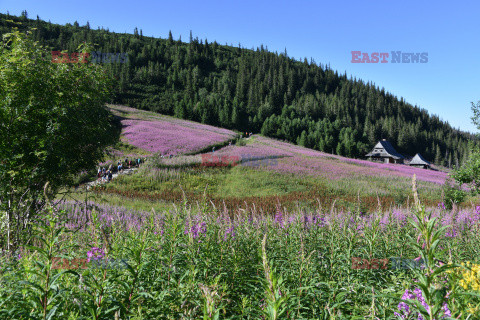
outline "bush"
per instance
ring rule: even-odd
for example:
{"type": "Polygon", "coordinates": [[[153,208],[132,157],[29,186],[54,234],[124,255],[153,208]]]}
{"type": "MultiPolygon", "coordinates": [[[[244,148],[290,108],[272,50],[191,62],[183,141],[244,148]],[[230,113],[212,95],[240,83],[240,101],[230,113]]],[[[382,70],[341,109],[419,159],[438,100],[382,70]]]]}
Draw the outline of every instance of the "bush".
{"type": "Polygon", "coordinates": [[[236,140],[235,145],[240,146],[244,146],[246,145],[246,141],[243,139],[237,139],[237,142],[236,140]]]}
{"type": "Polygon", "coordinates": [[[443,187],[445,208],[449,210],[451,210],[453,206],[453,204],[458,204],[463,202],[466,196],[466,192],[460,188],[462,187],[457,183],[452,181],[452,180],[449,176],[445,182],[445,183],[443,187]]]}

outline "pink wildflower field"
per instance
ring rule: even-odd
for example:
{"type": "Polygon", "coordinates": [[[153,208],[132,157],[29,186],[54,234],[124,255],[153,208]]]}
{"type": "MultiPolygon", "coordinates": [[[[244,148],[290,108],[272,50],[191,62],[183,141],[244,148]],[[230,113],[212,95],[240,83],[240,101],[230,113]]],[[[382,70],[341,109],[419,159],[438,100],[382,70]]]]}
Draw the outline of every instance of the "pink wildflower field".
{"type": "MultiPolygon", "coordinates": [[[[365,160],[348,158],[310,149],[259,135],[253,135],[245,146],[230,145],[216,150],[214,155],[234,157],[249,162],[252,166],[264,170],[325,178],[331,180],[369,176],[399,177],[410,178],[415,174],[418,180],[438,184],[443,184],[447,176],[447,172],[411,167],[407,165],[378,163],[365,160]],[[277,159],[270,165],[261,165],[262,159],[277,159]]],[[[230,130],[179,119],[154,113],[121,106],[113,106],[114,111],[122,113],[123,139],[130,144],[149,153],[159,153],[165,155],[179,155],[199,152],[204,149],[227,141],[236,137],[235,133],[230,130]]]]}
{"type": "Polygon", "coordinates": [[[411,178],[415,174],[418,180],[439,184],[443,184],[447,176],[446,172],[411,167],[407,165],[378,163],[365,160],[347,158],[341,156],[329,154],[261,136],[255,135],[246,146],[228,146],[218,151],[218,154],[243,157],[248,155],[250,158],[259,159],[263,159],[273,157],[277,158],[276,165],[259,167],[268,170],[301,175],[318,176],[334,180],[359,176],[376,176],[399,177],[411,178]]]}
{"type": "Polygon", "coordinates": [[[208,147],[233,139],[236,135],[233,131],[193,122],[155,114],[126,107],[117,107],[113,110],[119,110],[127,113],[127,118],[121,119],[122,127],[122,135],[124,140],[129,144],[153,154],[158,153],[166,155],[173,155],[191,153],[196,152],[208,147]]]}

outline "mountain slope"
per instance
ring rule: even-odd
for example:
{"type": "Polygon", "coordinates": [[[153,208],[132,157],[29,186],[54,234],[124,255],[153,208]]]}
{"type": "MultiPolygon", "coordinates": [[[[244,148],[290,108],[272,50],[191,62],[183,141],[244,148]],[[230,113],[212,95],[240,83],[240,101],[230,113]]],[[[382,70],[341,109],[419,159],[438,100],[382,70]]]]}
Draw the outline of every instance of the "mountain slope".
{"type": "Polygon", "coordinates": [[[460,164],[468,153],[467,141],[477,139],[472,135],[456,130],[436,116],[429,115],[426,110],[413,106],[372,84],[341,75],[327,67],[307,60],[300,62],[288,57],[286,53],[280,54],[269,52],[262,46],[254,51],[191,38],[189,43],[173,40],[171,33],[168,39],[145,37],[139,34],[119,34],[103,30],[92,30],[89,26],[81,27],[77,24],[62,26],[46,22],[0,14],[0,33],[10,32],[17,25],[22,31],[34,26],[33,37],[53,50],[76,51],[78,45],[85,41],[97,44],[95,49],[104,52],[128,52],[128,63],[121,64],[117,63],[103,64],[109,73],[117,79],[114,102],[209,124],[242,131],[261,132],[267,136],[286,140],[318,150],[351,157],[362,157],[377,140],[386,138],[396,145],[399,152],[410,155],[420,152],[428,160],[447,166],[460,164]]]}

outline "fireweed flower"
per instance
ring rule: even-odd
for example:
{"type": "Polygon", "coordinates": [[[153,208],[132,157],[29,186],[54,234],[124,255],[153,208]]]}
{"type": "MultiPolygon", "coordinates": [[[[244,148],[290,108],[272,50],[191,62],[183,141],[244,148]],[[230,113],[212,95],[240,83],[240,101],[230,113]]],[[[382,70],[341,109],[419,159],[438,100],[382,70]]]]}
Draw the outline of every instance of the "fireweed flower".
{"type": "MultiPolygon", "coordinates": [[[[409,305],[404,302],[400,302],[398,306],[398,309],[402,314],[395,312],[394,311],[395,316],[396,316],[402,319],[407,319],[410,314],[410,310],[409,305]]],[[[408,289],[406,289],[401,299],[404,300],[411,300],[415,299],[415,296],[414,295],[410,293],[408,289]]]]}
{"type": "Polygon", "coordinates": [[[284,228],[283,218],[283,214],[282,213],[278,208],[277,211],[275,215],[274,220],[276,224],[280,225],[281,228],[284,228]]]}
{"type": "Polygon", "coordinates": [[[294,225],[295,219],[295,217],[294,216],[290,216],[287,221],[286,224],[286,228],[288,228],[293,225],[294,225]]]}
{"type": "Polygon", "coordinates": [[[229,236],[233,239],[235,238],[235,234],[234,229],[235,229],[234,225],[232,225],[225,231],[224,238],[225,242],[229,237],[229,236]]]}
{"type": "Polygon", "coordinates": [[[471,220],[473,221],[471,222],[475,222],[478,223],[480,220],[480,206],[476,206],[475,214],[473,216],[471,220]]]}
{"type": "MultiPolygon", "coordinates": [[[[429,307],[424,298],[422,292],[420,288],[416,287],[411,294],[407,288],[405,291],[401,299],[404,300],[416,300],[421,303],[424,308],[429,312],[429,307]]],[[[412,315],[415,316],[415,314],[410,310],[410,306],[406,303],[402,301],[398,305],[397,307],[400,313],[394,311],[394,315],[400,319],[410,319],[412,315]]],[[[447,317],[451,317],[451,313],[446,302],[442,305],[443,315],[440,319],[444,319],[447,317]]],[[[417,314],[418,320],[425,320],[421,314],[417,314]]],[[[448,294],[444,298],[448,299],[450,293],[446,293],[448,294]]]]}
{"type": "Polygon", "coordinates": [[[453,237],[457,236],[457,233],[455,229],[453,228],[450,229],[452,230],[447,230],[445,233],[445,237],[453,237]]]}
{"type": "Polygon", "coordinates": [[[87,252],[87,257],[88,257],[87,261],[89,262],[93,259],[95,261],[101,260],[105,255],[104,251],[101,249],[96,247],[92,247],[92,250],[87,252]]]}
{"type": "Polygon", "coordinates": [[[190,226],[190,224],[187,220],[184,233],[186,235],[190,235],[195,239],[199,236],[201,235],[206,236],[207,227],[206,222],[198,222],[190,226]]]}
{"type": "Polygon", "coordinates": [[[414,289],[414,292],[416,296],[418,301],[424,306],[427,311],[429,311],[429,307],[426,303],[422,294],[422,293],[421,289],[417,287],[417,288],[414,289]]]}

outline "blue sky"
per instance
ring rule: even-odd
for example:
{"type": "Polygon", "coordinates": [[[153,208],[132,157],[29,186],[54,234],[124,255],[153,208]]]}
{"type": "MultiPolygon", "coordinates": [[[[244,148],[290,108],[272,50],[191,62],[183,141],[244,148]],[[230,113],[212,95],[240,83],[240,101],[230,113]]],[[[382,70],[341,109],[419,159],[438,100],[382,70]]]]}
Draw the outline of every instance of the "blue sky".
{"type": "Polygon", "coordinates": [[[370,81],[412,104],[426,109],[432,114],[436,114],[456,128],[473,132],[478,131],[471,121],[471,102],[480,101],[480,43],[478,39],[480,24],[478,18],[480,3],[475,1],[448,2],[444,1],[383,1],[374,0],[350,1],[226,1],[132,1],[116,0],[74,2],[68,1],[0,0],[0,12],[18,15],[25,9],[31,19],[38,15],[43,20],[61,24],[77,22],[84,26],[88,20],[92,28],[105,27],[111,31],[133,33],[135,26],[143,30],[143,35],[166,38],[170,29],[175,39],[181,35],[183,41],[188,41],[190,29],[195,37],[224,44],[230,44],[247,48],[258,47],[262,44],[272,51],[283,52],[286,48],[289,56],[299,59],[312,58],[318,63],[330,64],[331,68],[366,81],[370,81]],[[351,50],[369,53],[399,51],[410,53],[428,52],[428,63],[391,63],[390,58],[388,63],[351,63],[352,57],[351,50]]]}

